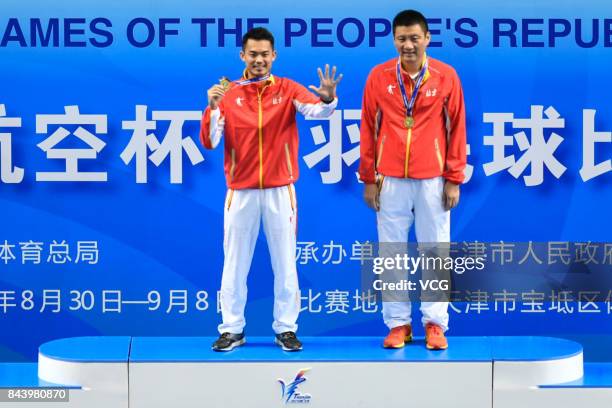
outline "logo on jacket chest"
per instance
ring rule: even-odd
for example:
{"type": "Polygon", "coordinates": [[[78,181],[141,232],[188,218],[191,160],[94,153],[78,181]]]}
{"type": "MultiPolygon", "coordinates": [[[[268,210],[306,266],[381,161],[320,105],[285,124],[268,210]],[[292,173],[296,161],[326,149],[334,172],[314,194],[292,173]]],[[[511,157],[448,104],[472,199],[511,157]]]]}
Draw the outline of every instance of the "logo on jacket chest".
{"type": "MultiPolygon", "coordinates": [[[[282,103],[283,101],[283,97],[281,94],[277,94],[272,97],[272,105],[278,105],[282,103]]],[[[244,97],[236,97],[235,100],[236,105],[240,107],[244,107],[248,100],[244,97]]]]}
{"type": "MultiPolygon", "coordinates": [[[[426,89],[423,90],[425,98],[426,97],[435,97],[438,93],[438,92],[437,88],[433,87],[433,88],[426,89]]],[[[389,95],[395,95],[394,91],[396,87],[396,85],[390,84],[387,87],[387,91],[389,95]]],[[[411,95],[407,95],[408,97],[411,95]]]]}

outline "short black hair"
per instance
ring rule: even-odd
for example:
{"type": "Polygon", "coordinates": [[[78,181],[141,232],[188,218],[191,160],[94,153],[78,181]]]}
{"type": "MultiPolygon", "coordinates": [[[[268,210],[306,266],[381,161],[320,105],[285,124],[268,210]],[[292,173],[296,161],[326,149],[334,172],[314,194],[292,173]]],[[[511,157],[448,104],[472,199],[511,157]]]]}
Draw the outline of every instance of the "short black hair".
{"type": "Polygon", "coordinates": [[[394,17],[392,25],[393,29],[394,34],[397,26],[411,26],[419,23],[425,34],[429,31],[427,21],[423,14],[415,10],[404,10],[399,13],[394,17]]]}
{"type": "Polygon", "coordinates": [[[243,35],[242,40],[242,49],[244,49],[248,40],[250,39],[258,41],[261,40],[266,40],[270,42],[273,50],[274,48],[274,37],[270,31],[263,27],[255,27],[250,29],[247,33],[243,35]]]}

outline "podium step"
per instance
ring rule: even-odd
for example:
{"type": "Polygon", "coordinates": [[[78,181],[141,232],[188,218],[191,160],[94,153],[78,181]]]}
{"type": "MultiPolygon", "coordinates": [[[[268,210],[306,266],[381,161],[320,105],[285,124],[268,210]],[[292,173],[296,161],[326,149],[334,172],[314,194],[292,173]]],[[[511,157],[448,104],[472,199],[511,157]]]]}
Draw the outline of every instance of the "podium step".
{"type": "MultiPolygon", "coordinates": [[[[39,388],[59,386],[70,389],[70,401],[53,403],[60,408],[101,407],[137,408],[222,406],[229,407],[279,407],[296,404],[318,407],[366,407],[383,405],[387,407],[480,407],[509,408],[519,406],[553,406],[563,408],[586,404],[591,408],[612,406],[612,363],[582,363],[582,347],[577,343],[562,339],[539,337],[449,337],[449,350],[429,352],[420,337],[403,349],[392,350],[382,349],[380,337],[303,337],[305,350],[295,353],[285,352],[275,345],[271,337],[247,337],[247,344],[228,353],[213,352],[210,347],[215,338],[203,337],[87,337],[56,340],[42,345],[39,351],[39,363],[0,363],[0,389],[20,387],[39,388]]],[[[37,407],[39,403],[24,403],[0,402],[0,406],[37,407]]]]}
{"type": "Polygon", "coordinates": [[[555,384],[549,384],[523,389],[508,389],[494,390],[494,408],[513,408],[523,406],[566,408],[575,407],[604,408],[612,406],[612,363],[585,363],[582,377],[573,381],[555,384]]]}
{"type": "Polygon", "coordinates": [[[540,386],[540,388],[608,388],[612,389],[612,363],[592,363],[584,363],[584,373],[583,377],[577,380],[559,384],[545,385],[540,386]]]}
{"type": "Polygon", "coordinates": [[[213,337],[98,337],[63,339],[47,343],[40,347],[38,377],[46,381],[83,387],[81,402],[86,401],[88,408],[105,406],[139,408],[167,407],[192,408],[206,406],[245,407],[280,407],[296,404],[318,407],[405,407],[409,406],[436,407],[504,408],[513,406],[517,400],[530,402],[565,390],[542,387],[579,381],[583,376],[582,347],[578,343],[561,339],[541,337],[449,337],[449,349],[441,351],[427,351],[423,338],[417,338],[403,349],[391,350],[382,348],[382,337],[301,337],[305,349],[300,352],[285,352],[273,343],[273,337],[247,337],[247,344],[230,352],[214,352],[211,348],[213,337]]]}

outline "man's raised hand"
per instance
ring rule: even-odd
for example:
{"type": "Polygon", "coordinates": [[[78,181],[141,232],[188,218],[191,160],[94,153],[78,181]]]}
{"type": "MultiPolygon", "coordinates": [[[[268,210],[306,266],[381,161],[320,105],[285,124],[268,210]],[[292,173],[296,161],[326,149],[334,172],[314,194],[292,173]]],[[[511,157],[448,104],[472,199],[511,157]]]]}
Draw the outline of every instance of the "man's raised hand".
{"type": "Polygon", "coordinates": [[[309,88],[319,96],[323,101],[327,103],[331,102],[335,99],[336,95],[336,88],[337,84],[341,81],[343,75],[339,74],[337,78],[335,78],[336,72],[336,68],[334,65],[331,71],[331,76],[330,73],[329,64],[325,64],[325,74],[323,74],[321,68],[317,68],[318,73],[320,80],[320,84],[318,88],[310,84],[309,88]]]}

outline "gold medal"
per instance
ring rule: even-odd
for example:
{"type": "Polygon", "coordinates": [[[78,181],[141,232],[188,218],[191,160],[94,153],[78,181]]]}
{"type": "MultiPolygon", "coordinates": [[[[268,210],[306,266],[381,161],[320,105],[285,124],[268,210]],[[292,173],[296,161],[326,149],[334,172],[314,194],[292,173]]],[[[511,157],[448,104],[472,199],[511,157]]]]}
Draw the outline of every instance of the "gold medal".
{"type": "Polygon", "coordinates": [[[413,128],[414,124],[414,118],[411,116],[406,116],[404,123],[406,127],[406,128],[410,129],[413,128]]]}
{"type": "Polygon", "coordinates": [[[228,78],[224,76],[222,77],[221,77],[219,81],[221,86],[223,87],[226,92],[230,87],[230,82],[228,78]]]}

